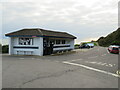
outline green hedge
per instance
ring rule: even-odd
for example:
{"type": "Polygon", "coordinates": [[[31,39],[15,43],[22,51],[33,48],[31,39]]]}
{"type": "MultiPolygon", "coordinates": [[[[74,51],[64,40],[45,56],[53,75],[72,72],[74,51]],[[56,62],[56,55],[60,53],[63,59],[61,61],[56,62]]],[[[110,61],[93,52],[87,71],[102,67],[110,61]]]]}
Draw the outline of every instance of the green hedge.
{"type": "Polygon", "coordinates": [[[9,51],[9,46],[7,45],[3,45],[2,48],[2,53],[8,53],[9,51]]]}

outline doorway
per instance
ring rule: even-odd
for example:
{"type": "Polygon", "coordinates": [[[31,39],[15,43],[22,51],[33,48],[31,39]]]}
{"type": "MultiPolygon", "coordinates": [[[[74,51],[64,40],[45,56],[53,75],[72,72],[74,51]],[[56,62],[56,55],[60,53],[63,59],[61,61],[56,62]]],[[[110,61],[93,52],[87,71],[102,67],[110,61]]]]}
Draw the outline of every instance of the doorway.
{"type": "Polygon", "coordinates": [[[54,43],[52,41],[51,42],[49,38],[43,38],[43,55],[49,55],[53,53],[53,49],[54,43]]]}

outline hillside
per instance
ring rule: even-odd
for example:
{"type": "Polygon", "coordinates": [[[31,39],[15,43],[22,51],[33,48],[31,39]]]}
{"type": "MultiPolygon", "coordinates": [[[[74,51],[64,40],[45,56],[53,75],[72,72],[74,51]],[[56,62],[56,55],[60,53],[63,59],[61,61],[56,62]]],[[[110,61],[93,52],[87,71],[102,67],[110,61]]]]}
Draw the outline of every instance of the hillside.
{"type": "Polygon", "coordinates": [[[105,46],[114,45],[112,44],[116,45],[120,45],[120,28],[117,29],[117,30],[111,33],[105,37],[100,37],[97,41],[100,46],[105,46]]]}

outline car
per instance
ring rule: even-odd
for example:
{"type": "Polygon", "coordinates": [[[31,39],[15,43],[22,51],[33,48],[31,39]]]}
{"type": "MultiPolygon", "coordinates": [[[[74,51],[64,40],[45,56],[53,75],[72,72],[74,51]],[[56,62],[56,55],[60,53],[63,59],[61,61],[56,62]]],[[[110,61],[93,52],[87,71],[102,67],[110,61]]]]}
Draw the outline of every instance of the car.
{"type": "Polygon", "coordinates": [[[108,51],[111,53],[119,54],[120,52],[120,46],[116,45],[111,45],[108,47],[108,51]]]}
{"type": "Polygon", "coordinates": [[[91,49],[92,48],[94,47],[94,43],[87,43],[88,47],[89,45],[91,49]]]}
{"type": "Polygon", "coordinates": [[[84,48],[88,48],[89,50],[90,46],[86,44],[83,45],[79,46],[80,49],[84,48]]]}

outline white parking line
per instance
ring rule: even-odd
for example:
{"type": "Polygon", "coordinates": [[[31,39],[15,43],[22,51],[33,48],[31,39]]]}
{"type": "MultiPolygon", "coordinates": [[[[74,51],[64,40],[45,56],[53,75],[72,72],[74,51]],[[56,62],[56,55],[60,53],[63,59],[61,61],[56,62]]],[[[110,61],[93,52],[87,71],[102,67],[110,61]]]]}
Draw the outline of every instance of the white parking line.
{"type": "Polygon", "coordinates": [[[102,65],[106,65],[108,63],[102,63],[104,64],[100,64],[102,65]]]}
{"type": "Polygon", "coordinates": [[[84,59],[77,59],[75,60],[70,60],[73,61],[79,61],[84,59]]]}
{"type": "Polygon", "coordinates": [[[109,75],[116,77],[119,77],[120,79],[120,76],[116,74],[102,70],[94,68],[80,64],[67,62],[64,61],[63,63],[66,64],[74,65],[75,66],[79,66],[90,70],[95,71],[109,75]]]}
{"type": "Polygon", "coordinates": [[[94,62],[84,61],[87,63],[96,64],[98,62],[94,62]]]}
{"type": "Polygon", "coordinates": [[[88,59],[91,58],[97,58],[99,56],[95,56],[91,57],[88,57],[88,59]]]}
{"type": "Polygon", "coordinates": [[[102,56],[106,56],[106,54],[102,54],[104,55],[100,55],[102,56]]]}
{"type": "Polygon", "coordinates": [[[108,54],[109,53],[111,53],[107,50],[109,49],[106,49],[108,54]]]}
{"type": "Polygon", "coordinates": [[[113,65],[111,64],[108,65],[111,67],[113,67],[113,65]]]}
{"type": "Polygon", "coordinates": [[[104,66],[108,66],[110,65],[106,65],[104,66]]]}
{"type": "Polygon", "coordinates": [[[104,65],[108,67],[114,67],[112,66],[114,65],[105,63],[99,62],[94,62],[84,61],[87,63],[96,64],[104,66],[102,65],[104,65]]]}
{"type": "Polygon", "coordinates": [[[103,63],[101,62],[96,63],[100,65],[103,63]]]}

